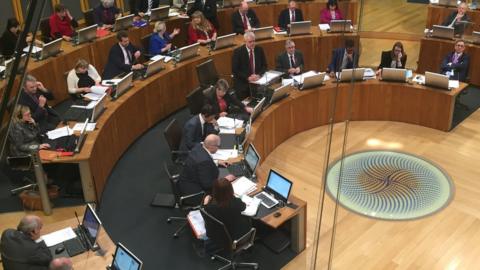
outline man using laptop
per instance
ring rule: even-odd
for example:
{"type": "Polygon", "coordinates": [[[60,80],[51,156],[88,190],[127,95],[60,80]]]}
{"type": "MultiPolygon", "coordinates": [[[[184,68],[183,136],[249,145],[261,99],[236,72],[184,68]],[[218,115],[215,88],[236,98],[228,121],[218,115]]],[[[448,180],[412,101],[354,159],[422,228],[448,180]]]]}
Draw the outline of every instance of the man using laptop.
{"type": "Polygon", "coordinates": [[[47,270],[52,259],[51,253],[43,241],[38,242],[43,224],[43,223],[39,217],[34,215],[27,215],[22,218],[16,229],[7,229],[2,234],[0,247],[3,267],[7,270],[10,269],[28,269],[47,270]]]}
{"type": "Polygon", "coordinates": [[[201,108],[201,113],[190,118],[185,124],[183,128],[181,144],[180,149],[183,151],[188,151],[192,150],[195,145],[202,142],[208,134],[218,134],[218,127],[216,127],[215,114],[211,105],[206,104],[201,108]]]}
{"type": "Polygon", "coordinates": [[[116,36],[119,43],[114,44],[110,50],[106,66],[103,75],[103,79],[111,79],[123,73],[127,73],[133,70],[141,70],[144,66],[139,63],[135,63],[141,55],[140,51],[130,43],[127,31],[119,31],[116,36]]]}
{"type": "Polygon", "coordinates": [[[353,39],[345,39],[345,48],[337,48],[332,51],[332,57],[331,62],[327,68],[327,72],[331,78],[335,78],[336,72],[341,72],[342,69],[352,69],[358,67],[358,54],[354,47],[355,45],[353,39]]]}
{"type": "Polygon", "coordinates": [[[289,76],[297,75],[303,72],[304,62],[303,55],[300,51],[295,49],[295,43],[290,39],[285,42],[285,51],[277,56],[276,61],[276,70],[284,73],[289,76]]]}
{"type": "MultiPolygon", "coordinates": [[[[185,163],[185,165],[180,175],[179,182],[179,187],[182,194],[192,194],[204,191],[210,194],[213,183],[219,176],[219,170],[217,165],[225,167],[228,164],[224,161],[218,160],[219,161],[214,160],[212,156],[219,149],[221,141],[219,135],[211,134],[207,136],[202,144],[196,144],[190,152],[185,163]]],[[[233,181],[236,177],[230,174],[224,177],[230,181],[233,181]]]]}
{"type": "Polygon", "coordinates": [[[291,22],[296,22],[303,21],[303,15],[301,10],[297,9],[295,0],[289,0],[288,3],[288,8],[285,9],[280,12],[278,19],[278,26],[283,29],[285,30],[289,27],[291,22]]]}
{"type": "Polygon", "coordinates": [[[243,34],[246,32],[250,31],[254,28],[259,28],[260,24],[259,20],[255,12],[251,9],[249,9],[247,1],[242,1],[238,10],[239,11],[232,14],[232,28],[234,33],[239,34],[243,34]]]}
{"type": "Polygon", "coordinates": [[[441,73],[449,76],[451,80],[457,80],[465,82],[468,74],[469,65],[470,57],[464,52],[465,48],[465,42],[462,40],[457,40],[455,43],[454,51],[446,55],[443,59],[441,65],[441,73]]]}
{"type": "Polygon", "coordinates": [[[255,34],[252,32],[245,32],[244,37],[245,45],[239,47],[234,50],[232,58],[232,73],[234,77],[234,87],[237,97],[242,100],[250,95],[250,84],[260,79],[267,69],[267,61],[263,50],[260,46],[255,46],[255,34]]]}

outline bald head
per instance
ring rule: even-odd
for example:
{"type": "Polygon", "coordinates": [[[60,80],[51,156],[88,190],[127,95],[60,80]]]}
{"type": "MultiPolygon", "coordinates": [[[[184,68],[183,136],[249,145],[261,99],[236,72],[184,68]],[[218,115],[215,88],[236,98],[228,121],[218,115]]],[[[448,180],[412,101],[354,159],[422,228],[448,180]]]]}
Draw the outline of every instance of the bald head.
{"type": "Polygon", "coordinates": [[[214,134],[211,134],[207,136],[204,141],[204,147],[212,154],[216,152],[220,146],[221,141],[219,136],[214,134]]]}
{"type": "Polygon", "coordinates": [[[25,215],[21,220],[17,227],[17,230],[22,232],[26,235],[27,235],[34,240],[38,239],[40,236],[40,231],[43,225],[42,221],[41,220],[38,216],[32,215],[25,215]]]}
{"type": "Polygon", "coordinates": [[[71,270],[73,269],[72,262],[70,259],[65,257],[60,257],[62,258],[57,258],[51,261],[49,268],[49,270],[71,270]]]}

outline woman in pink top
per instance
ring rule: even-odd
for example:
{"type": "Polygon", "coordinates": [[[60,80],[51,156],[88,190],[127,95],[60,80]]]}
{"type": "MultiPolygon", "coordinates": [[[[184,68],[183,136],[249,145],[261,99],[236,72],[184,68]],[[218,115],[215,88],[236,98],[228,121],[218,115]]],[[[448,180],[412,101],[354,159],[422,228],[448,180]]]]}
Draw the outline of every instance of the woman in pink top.
{"type": "Polygon", "coordinates": [[[325,24],[329,24],[331,20],[340,20],[344,19],[342,14],[338,7],[338,5],[337,0],[329,0],[326,5],[326,8],[321,11],[320,16],[320,23],[325,24]]]}

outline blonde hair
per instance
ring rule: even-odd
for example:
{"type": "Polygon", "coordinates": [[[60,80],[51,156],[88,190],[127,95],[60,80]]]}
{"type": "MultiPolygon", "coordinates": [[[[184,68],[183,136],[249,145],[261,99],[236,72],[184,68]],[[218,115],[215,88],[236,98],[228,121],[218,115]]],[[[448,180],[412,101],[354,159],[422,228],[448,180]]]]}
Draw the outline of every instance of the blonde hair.
{"type": "Polygon", "coordinates": [[[165,22],[161,21],[159,21],[155,23],[154,27],[153,32],[158,33],[162,31],[165,31],[166,29],[166,27],[165,22]]]}
{"type": "Polygon", "coordinates": [[[213,30],[213,29],[210,23],[205,17],[201,11],[196,11],[191,15],[192,17],[192,25],[193,29],[208,32],[213,30]],[[196,18],[200,18],[200,22],[198,25],[194,24],[193,23],[193,19],[195,19],[196,18]]]}
{"type": "Polygon", "coordinates": [[[14,123],[18,123],[23,122],[23,114],[30,111],[29,107],[28,107],[24,105],[18,105],[14,108],[12,122],[14,123]]]}
{"type": "Polygon", "coordinates": [[[75,70],[77,70],[79,68],[87,68],[89,67],[89,63],[85,60],[83,59],[79,59],[76,64],[75,66],[75,70]]]}

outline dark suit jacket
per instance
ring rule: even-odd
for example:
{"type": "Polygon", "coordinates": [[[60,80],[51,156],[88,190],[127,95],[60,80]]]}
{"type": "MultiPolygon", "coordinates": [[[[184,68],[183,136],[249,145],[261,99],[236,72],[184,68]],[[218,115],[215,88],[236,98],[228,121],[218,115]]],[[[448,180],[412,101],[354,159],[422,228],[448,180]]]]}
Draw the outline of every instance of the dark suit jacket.
{"type": "MultiPolygon", "coordinates": [[[[243,112],[245,107],[245,105],[237,99],[237,97],[232,93],[227,93],[224,97],[225,102],[226,100],[227,106],[227,113],[234,113],[233,109],[237,109],[235,113],[243,112]]],[[[212,91],[206,95],[204,103],[206,104],[210,104],[212,107],[214,113],[218,116],[221,111],[218,102],[216,95],[216,91],[212,91]]]]}
{"type": "Polygon", "coordinates": [[[457,64],[453,64],[452,62],[454,54],[454,52],[451,52],[444,57],[441,64],[441,72],[442,74],[446,74],[447,70],[448,71],[454,70],[454,74],[450,77],[450,79],[455,80],[459,80],[463,82],[465,82],[468,74],[470,57],[464,52],[458,60],[457,64]],[[451,65],[448,64],[451,63],[451,65]]]}
{"type": "Polygon", "coordinates": [[[179,180],[179,187],[182,194],[191,194],[203,191],[210,193],[213,183],[213,181],[217,179],[219,175],[219,170],[218,168],[209,154],[202,144],[196,144],[190,152],[185,162],[185,166],[180,175],[179,180]]]}
{"type": "MultiPolygon", "coordinates": [[[[237,9],[232,15],[232,28],[234,33],[239,34],[244,34],[244,27],[242,17],[237,9]]],[[[246,16],[249,21],[251,27],[253,28],[257,28],[261,25],[260,24],[259,20],[256,14],[252,9],[248,9],[247,14],[246,16]]]]}
{"type": "MultiPolygon", "coordinates": [[[[148,11],[148,0],[137,0],[136,5],[136,13],[134,14],[138,14],[138,12],[142,12],[144,13],[148,11]]],[[[158,7],[160,2],[159,0],[153,0],[151,8],[153,9],[158,7]]]]}
{"type": "Polygon", "coordinates": [[[200,11],[204,14],[205,18],[209,20],[217,30],[219,29],[219,25],[217,17],[217,11],[216,0],[205,0],[205,5],[202,4],[202,0],[195,0],[194,4],[190,10],[188,10],[187,15],[190,16],[196,11],[200,11]]]}
{"type": "MultiPolygon", "coordinates": [[[[389,68],[391,67],[392,57],[392,51],[383,51],[381,57],[381,62],[378,68],[382,68],[386,67],[389,68]]],[[[402,66],[397,66],[397,68],[405,68],[406,65],[407,55],[403,55],[401,59],[401,62],[402,66]]]]}
{"type": "MultiPolygon", "coordinates": [[[[113,78],[118,75],[125,72],[130,72],[132,65],[128,65],[124,63],[124,55],[120,47],[119,43],[114,44],[110,50],[107,62],[104,71],[102,78],[105,79],[109,79],[113,78]]],[[[130,51],[131,57],[130,62],[132,63],[135,61],[134,54],[138,49],[136,48],[130,43],[127,47],[127,51],[130,51]]]]}
{"type": "MultiPolygon", "coordinates": [[[[249,86],[248,77],[253,74],[250,74],[250,66],[248,50],[244,44],[243,46],[236,48],[233,53],[232,60],[232,73],[234,77],[234,88],[239,99],[243,99],[244,97],[249,96],[249,86]]],[[[263,75],[267,69],[267,63],[265,55],[263,50],[260,46],[255,46],[254,50],[255,66],[255,73],[259,75],[263,75]]]]}
{"type": "MultiPolygon", "coordinates": [[[[327,69],[328,72],[337,72],[341,71],[341,67],[345,51],[345,48],[338,48],[333,50],[332,55],[331,63],[329,65],[327,69]]],[[[353,57],[353,61],[348,62],[346,68],[347,69],[351,69],[355,67],[358,67],[358,53],[354,50],[353,57]]]]}
{"type": "Polygon", "coordinates": [[[185,124],[183,128],[181,144],[180,149],[183,151],[188,151],[192,149],[195,145],[203,141],[207,135],[212,134],[216,134],[218,133],[215,129],[212,124],[205,122],[203,132],[202,134],[202,127],[200,119],[200,115],[195,115],[188,120],[185,124]]]}
{"type": "MultiPolygon", "coordinates": [[[[33,118],[38,125],[42,132],[54,129],[59,122],[59,117],[58,113],[47,105],[45,105],[42,109],[34,99],[23,90],[22,89],[18,103],[19,104],[27,106],[30,110],[33,118]]],[[[48,100],[53,100],[54,97],[51,91],[45,92],[37,90],[36,95],[37,98],[42,95],[48,100]]]]}
{"type": "MultiPolygon", "coordinates": [[[[289,10],[288,8],[281,11],[278,18],[278,26],[282,28],[282,29],[286,29],[288,24],[290,24],[290,15],[289,10]]],[[[296,8],[295,11],[295,22],[304,21],[302,12],[300,9],[296,8]]]]}
{"type": "MultiPolygon", "coordinates": [[[[453,31],[457,34],[463,34],[465,28],[465,24],[455,22],[453,26],[455,30],[453,31]]],[[[454,19],[457,15],[458,12],[457,11],[453,11],[444,21],[442,25],[447,26],[451,24],[454,19]]],[[[460,21],[465,22],[470,22],[471,20],[471,18],[466,14],[464,14],[460,21]]]]}
{"type": "MultiPolygon", "coordinates": [[[[276,70],[283,72],[287,74],[288,74],[288,69],[290,69],[290,60],[288,55],[286,51],[283,52],[277,56],[276,61],[276,70]]],[[[294,59],[295,63],[294,68],[299,67],[300,67],[300,73],[303,72],[304,64],[303,54],[299,51],[295,49],[294,55],[294,59]]]]}
{"type": "Polygon", "coordinates": [[[52,260],[52,256],[49,250],[46,246],[44,242],[37,243],[21,232],[13,229],[8,229],[3,232],[1,239],[2,262],[5,270],[47,270],[50,262],[52,260]]]}
{"type": "MultiPolygon", "coordinates": [[[[251,225],[248,217],[242,215],[241,212],[245,210],[246,206],[239,198],[233,198],[229,205],[225,207],[221,207],[214,201],[210,202],[209,204],[205,205],[205,211],[223,223],[226,227],[233,241],[238,239],[249,231],[251,227],[251,225]]],[[[209,236],[212,232],[208,230],[207,226],[207,236],[209,236]]]]}

